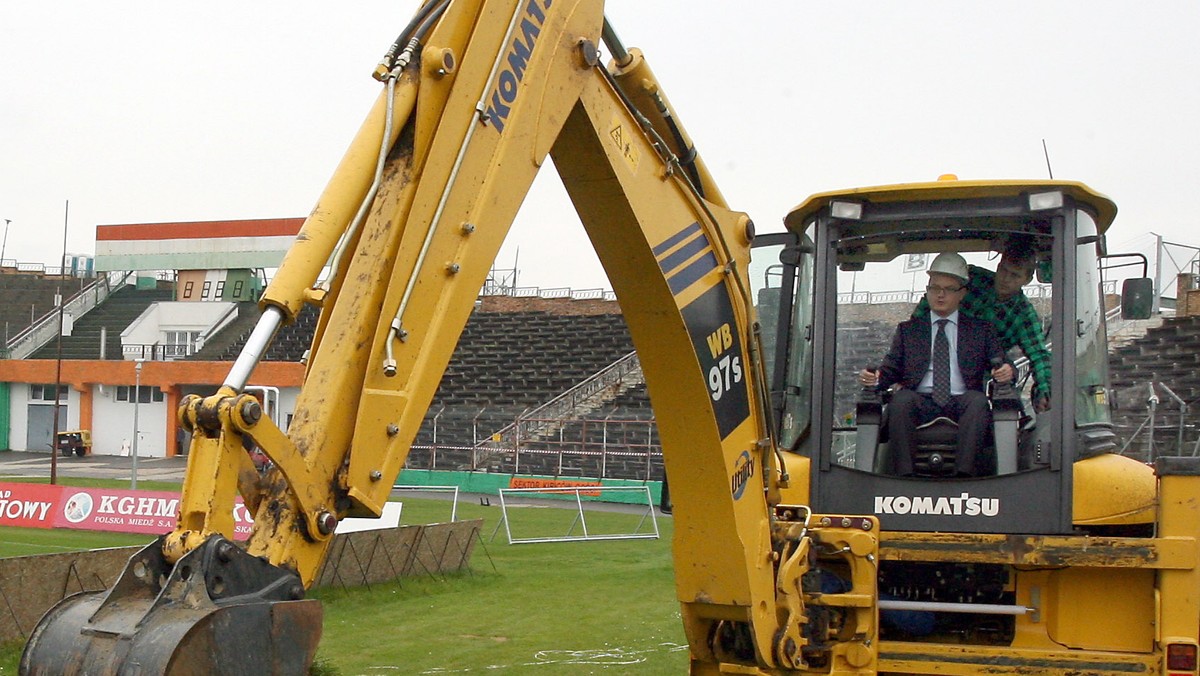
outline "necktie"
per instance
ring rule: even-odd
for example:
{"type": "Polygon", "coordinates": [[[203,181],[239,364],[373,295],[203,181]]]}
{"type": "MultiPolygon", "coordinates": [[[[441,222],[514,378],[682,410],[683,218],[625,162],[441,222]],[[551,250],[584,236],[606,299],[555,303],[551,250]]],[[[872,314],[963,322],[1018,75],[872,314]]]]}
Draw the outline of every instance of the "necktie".
{"type": "Polygon", "coordinates": [[[933,371],[932,386],[932,400],[941,407],[945,407],[950,400],[951,394],[950,379],[949,342],[944,329],[948,319],[937,319],[938,328],[934,342],[932,367],[933,371]]]}

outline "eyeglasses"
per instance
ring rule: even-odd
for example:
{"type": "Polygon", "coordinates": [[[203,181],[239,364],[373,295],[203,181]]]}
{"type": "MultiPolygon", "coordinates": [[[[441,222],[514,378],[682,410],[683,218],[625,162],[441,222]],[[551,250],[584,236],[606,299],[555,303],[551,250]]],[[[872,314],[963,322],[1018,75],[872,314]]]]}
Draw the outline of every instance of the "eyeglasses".
{"type": "Polygon", "coordinates": [[[925,289],[929,295],[939,295],[957,293],[966,287],[960,285],[951,287],[945,287],[931,284],[925,287],[925,289]]]}

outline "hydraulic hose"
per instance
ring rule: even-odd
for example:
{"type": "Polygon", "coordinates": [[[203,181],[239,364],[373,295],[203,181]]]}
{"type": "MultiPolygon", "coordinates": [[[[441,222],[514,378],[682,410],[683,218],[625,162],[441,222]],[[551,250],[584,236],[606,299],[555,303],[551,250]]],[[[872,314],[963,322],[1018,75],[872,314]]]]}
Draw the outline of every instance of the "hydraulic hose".
{"type": "MultiPolygon", "coordinates": [[[[655,106],[662,117],[680,153],[676,160],[686,173],[699,195],[705,197],[699,174],[695,164],[698,154],[694,146],[689,146],[680,128],[665,101],[659,93],[655,92],[652,96],[655,106]]],[[[605,15],[602,28],[602,41],[609,49],[617,66],[621,68],[627,66],[633,61],[633,57],[624,46],[611,23],[605,15]]],[[[635,108],[622,91],[622,95],[630,109],[635,108]]],[[[615,87],[619,90],[614,80],[612,80],[615,87]]]]}
{"type": "MultiPolygon", "coordinates": [[[[387,66],[386,74],[381,78],[385,81],[387,90],[386,103],[385,129],[372,184],[363,200],[355,217],[335,247],[330,268],[330,276],[336,274],[344,250],[360,228],[380,187],[387,156],[390,149],[389,142],[394,121],[394,97],[395,83],[400,74],[410,61],[421,40],[448,7],[449,0],[439,0],[435,3],[426,3],[389,49],[380,65],[387,66]],[[408,35],[412,35],[403,51],[396,57],[395,52],[408,35]]],[[[328,291],[328,279],[320,285],[328,291]]]]}
{"type": "MultiPolygon", "coordinates": [[[[397,310],[390,324],[388,336],[385,342],[385,359],[383,363],[383,372],[386,377],[394,377],[397,373],[397,362],[394,355],[393,343],[397,340],[404,342],[409,334],[402,324],[406,310],[438,225],[476,129],[477,125],[470,125],[455,157],[448,180],[430,221],[412,273],[408,279],[397,310]]],[[[486,85],[482,91],[489,91],[498,76],[500,64],[504,57],[503,52],[498,52],[494,62],[486,85]]],[[[510,20],[504,39],[505,45],[510,42],[518,24],[521,6],[518,5],[510,20]]],[[[440,15],[440,10],[422,23],[422,28],[434,18],[440,15]]],[[[484,110],[482,102],[477,107],[478,112],[484,110]]]]}
{"type": "Polygon", "coordinates": [[[410,52],[415,48],[414,41],[419,41],[445,10],[448,5],[449,0],[431,0],[421,7],[391,45],[385,53],[377,68],[377,75],[381,79],[393,70],[398,53],[402,45],[408,43],[404,50],[410,52]]]}

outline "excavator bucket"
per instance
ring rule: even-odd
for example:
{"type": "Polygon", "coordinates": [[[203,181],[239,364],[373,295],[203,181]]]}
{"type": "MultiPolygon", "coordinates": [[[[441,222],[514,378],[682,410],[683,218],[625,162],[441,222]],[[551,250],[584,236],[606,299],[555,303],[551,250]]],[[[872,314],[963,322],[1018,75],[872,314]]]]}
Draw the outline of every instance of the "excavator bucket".
{"type": "Polygon", "coordinates": [[[215,535],[171,566],[162,556],[162,538],[133,555],[116,583],[107,592],[75,594],[49,610],[32,633],[21,658],[20,673],[32,675],[99,674],[307,674],[321,634],[322,611],[319,601],[304,598],[304,587],[297,575],[249,555],[225,538],[215,535]]]}

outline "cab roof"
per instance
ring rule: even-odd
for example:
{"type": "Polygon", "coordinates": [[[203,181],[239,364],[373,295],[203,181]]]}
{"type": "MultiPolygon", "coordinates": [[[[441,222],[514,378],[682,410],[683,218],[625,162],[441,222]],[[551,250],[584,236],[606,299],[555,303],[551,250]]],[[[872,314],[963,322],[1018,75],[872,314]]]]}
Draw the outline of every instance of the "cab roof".
{"type": "Polygon", "coordinates": [[[809,218],[834,201],[845,200],[880,203],[961,200],[984,198],[1011,197],[1059,190],[1072,198],[1095,217],[1098,233],[1104,234],[1115,218],[1118,209],[1112,200],[1080,182],[1057,180],[951,180],[889,185],[816,193],[790,211],[784,220],[789,230],[800,232],[809,218]]]}

